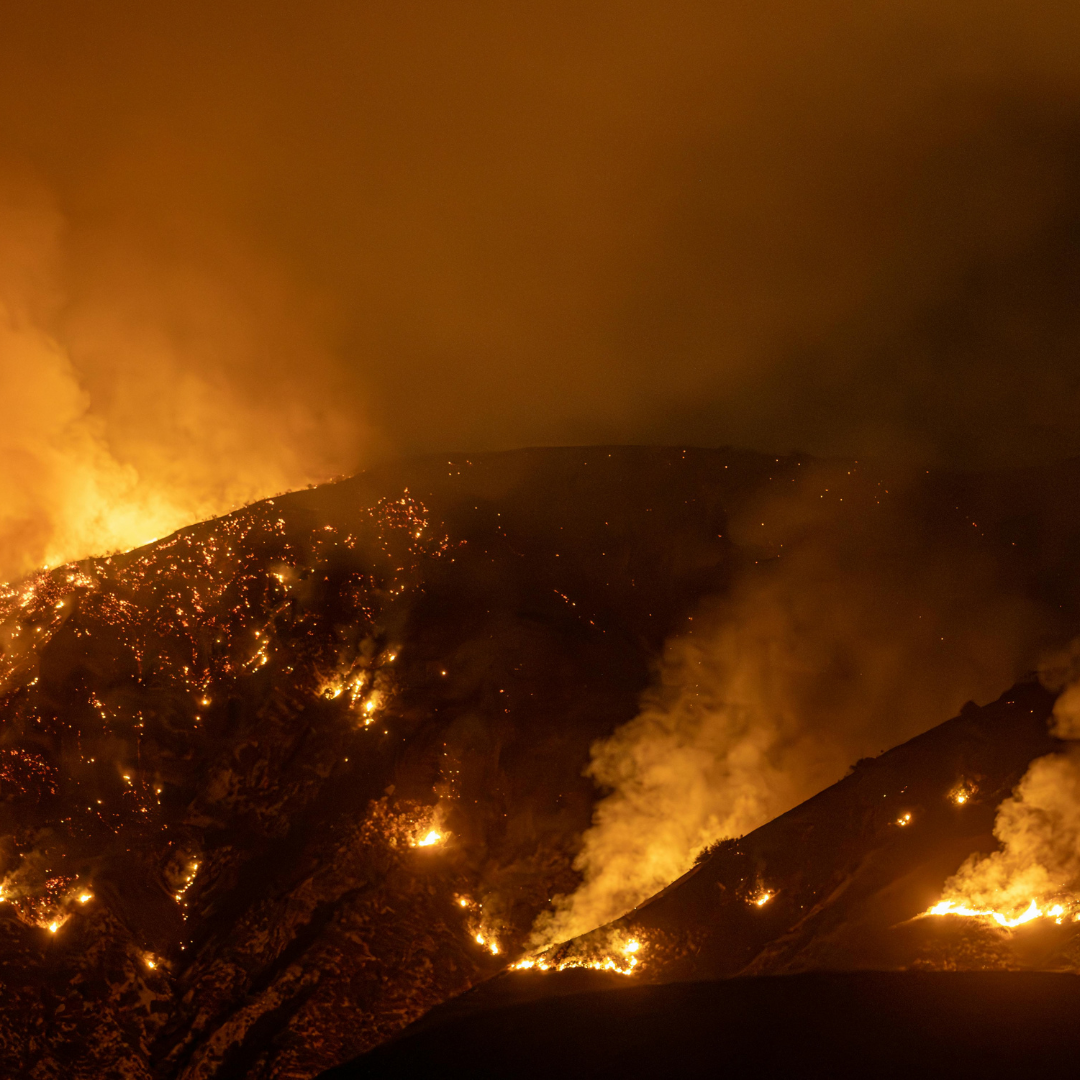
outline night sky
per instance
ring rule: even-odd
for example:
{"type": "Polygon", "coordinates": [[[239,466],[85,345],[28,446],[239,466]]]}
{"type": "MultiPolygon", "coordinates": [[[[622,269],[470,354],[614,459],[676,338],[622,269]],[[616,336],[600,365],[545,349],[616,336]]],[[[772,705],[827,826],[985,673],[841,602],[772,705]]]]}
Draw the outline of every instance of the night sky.
{"type": "MultiPolygon", "coordinates": [[[[571,443],[726,445],[967,467],[1042,461],[1080,453],[1077,289],[1080,270],[1080,10],[1071,2],[801,2],[382,3],[78,3],[6,4],[0,41],[0,210],[5,214],[0,283],[65,352],[73,414],[112,461],[160,487],[183,480],[212,495],[223,484],[213,462],[231,456],[235,473],[273,459],[278,472],[232,497],[351,471],[386,455],[571,443]]],[[[35,456],[36,429],[4,446],[8,458],[35,456]]],[[[6,393],[22,359],[2,356],[6,393]]],[[[56,395],[48,387],[25,392],[32,404],[56,395]]]]}

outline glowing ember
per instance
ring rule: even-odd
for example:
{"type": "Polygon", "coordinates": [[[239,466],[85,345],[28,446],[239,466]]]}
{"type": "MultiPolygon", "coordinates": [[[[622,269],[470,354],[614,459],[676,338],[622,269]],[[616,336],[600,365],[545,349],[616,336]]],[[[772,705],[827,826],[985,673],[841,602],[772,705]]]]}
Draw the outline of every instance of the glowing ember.
{"type": "Polygon", "coordinates": [[[489,937],[485,937],[484,933],[477,933],[473,936],[476,943],[487,949],[493,955],[498,955],[500,951],[499,947],[496,941],[489,937]]]}
{"type": "Polygon", "coordinates": [[[948,798],[958,806],[962,806],[969,802],[977,791],[977,785],[968,781],[962,780],[949,792],[948,798]]]}
{"type": "MultiPolygon", "coordinates": [[[[425,507],[406,494],[363,509],[355,534],[340,535],[333,527],[291,531],[271,501],[178,533],[150,548],[43,571],[15,584],[0,583],[0,694],[4,699],[4,746],[0,748],[0,782],[5,800],[41,809],[51,846],[47,852],[32,852],[28,830],[5,852],[6,894],[0,895],[23,923],[57,933],[68,911],[91,901],[93,895],[55,867],[68,855],[76,865],[115,844],[129,845],[125,832],[168,828],[173,809],[145,743],[158,706],[147,712],[148,695],[164,694],[185,704],[169,722],[176,753],[199,769],[218,753],[211,732],[204,730],[210,707],[246,697],[249,677],[266,687],[285,680],[303,696],[320,696],[336,703],[319,717],[327,726],[388,728],[384,714],[395,693],[400,644],[377,655],[373,630],[386,598],[398,598],[419,585],[425,561],[443,556],[452,545],[429,524],[425,507]],[[62,627],[77,640],[101,636],[122,669],[134,676],[131,693],[120,697],[92,678],[85,689],[85,717],[77,709],[62,720],[53,717],[50,694],[39,675],[40,658],[62,627]],[[92,767],[106,759],[115,762],[115,774],[107,776],[92,767]],[[63,759],[43,747],[64,745],[63,759]],[[332,610],[349,634],[326,616],[332,610]]],[[[410,811],[386,818],[390,844],[430,847],[446,840],[433,814],[410,811]]],[[[186,896],[199,864],[182,860],[169,872],[169,892],[186,913],[186,896]]],[[[261,739],[246,749],[254,758],[251,775],[268,784],[269,761],[261,739]]]]}
{"type": "MultiPolygon", "coordinates": [[[[1001,847],[988,855],[973,853],[944,884],[940,901],[923,915],[950,915],[978,919],[1007,931],[1036,920],[1080,920],[1080,813],[1080,759],[1074,749],[1034,759],[1012,795],[999,804],[993,831],[1001,847]]],[[[970,798],[976,788],[964,780],[949,793],[952,800],[961,806],[960,795],[970,798]]]]}
{"type": "Polygon", "coordinates": [[[897,819],[896,824],[900,826],[905,826],[911,823],[912,819],[911,813],[904,813],[897,819]]]}
{"type": "Polygon", "coordinates": [[[753,905],[760,907],[764,906],[767,903],[773,898],[773,894],[769,892],[764,892],[756,896],[752,901],[753,905]]]}
{"type": "Polygon", "coordinates": [[[612,972],[631,976],[640,963],[638,955],[642,948],[641,940],[635,938],[613,944],[609,951],[595,955],[572,955],[555,958],[559,950],[558,946],[527,957],[510,966],[510,970],[560,971],[578,968],[612,972]]]}
{"type": "Polygon", "coordinates": [[[184,903],[184,895],[196,879],[200,865],[198,861],[192,861],[189,866],[185,875],[181,880],[174,894],[174,900],[178,903],[184,903]]]}

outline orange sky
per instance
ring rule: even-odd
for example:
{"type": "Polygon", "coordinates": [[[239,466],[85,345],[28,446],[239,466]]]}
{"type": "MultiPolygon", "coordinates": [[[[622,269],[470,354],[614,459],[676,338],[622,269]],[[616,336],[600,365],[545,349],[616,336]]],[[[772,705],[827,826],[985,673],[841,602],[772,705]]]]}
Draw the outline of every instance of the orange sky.
{"type": "MultiPolygon", "coordinates": [[[[274,465],[250,490],[353,469],[382,454],[602,441],[748,445],[768,450],[896,456],[956,465],[1010,462],[1080,453],[1077,292],[1080,274],[1080,8],[1070,2],[823,0],[544,2],[86,2],[8,4],[0,41],[0,201],[15,233],[35,239],[0,243],[0,290],[65,352],[74,412],[117,465],[151,478],[183,473],[214,490],[228,485],[217,462],[255,456],[274,465]]],[[[29,361],[9,349],[0,359],[9,394],[29,361]]],[[[37,455],[10,437],[7,459],[37,455]]]]}

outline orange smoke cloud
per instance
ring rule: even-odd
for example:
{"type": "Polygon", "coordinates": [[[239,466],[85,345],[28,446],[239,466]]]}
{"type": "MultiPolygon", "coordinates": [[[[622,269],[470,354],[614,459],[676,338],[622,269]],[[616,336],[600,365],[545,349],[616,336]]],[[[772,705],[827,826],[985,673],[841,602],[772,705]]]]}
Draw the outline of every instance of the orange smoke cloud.
{"type": "Polygon", "coordinates": [[[972,854],[944,885],[941,902],[931,909],[930,914],[957,914],[991,919],[1003,926],[1041,917],[1075,917],[1080,907],[1080,744],[1074,741],[1080,738],[1080,641],[1074,641],[1068,648],[1045,660],[1040,674],[1045,684],[1061,693],[1055,705],[1051,725],[1051,733],[1070,742],[1064,751],[1034,760],[1011,796],[999,805],[993,832],[1001,847],[989,855],[972,854]]]}
{"type": "Polygon", "coordinates": [[[227,511],[238,505],[356,468],[366,436],[353,403],[341,410],[334,369],[283,280],[236,249],[218,248],[212,269],[188,258],[169,264],[146,257],[136,243],[114,236],[69,236],[62,216],[43,193],[25,182],[7,182],[0,190],[0,395],[5,413],[0,435],[0,580],[9,580],[40,566],[138,545],[188,523],[227,511]]]}
{"type": "Polygon", "coordinates": [[[607,794],[601,799],[576,861],[584,881],[574,894],[556,898],[555,911],[540,918],[534,931],[537,944],[564,940],[618,917],[687,871],[702,848],[722,838],[745,834],[839,779],[858,758],[877,754],[952,716],[966,699],[995,697],[1034,661],[1040,629],[1036,608],[1002,586],[990,564],[919,525],[894,486],[837,466],[807,466],[796,479],[777,477],[778,492],[734,515],[730,531],[753,557],[729,594],[694,614],[693,629],[668,641],[654,686],[645,696],[638,716],[594,747],[588,772],[607,794]]]}

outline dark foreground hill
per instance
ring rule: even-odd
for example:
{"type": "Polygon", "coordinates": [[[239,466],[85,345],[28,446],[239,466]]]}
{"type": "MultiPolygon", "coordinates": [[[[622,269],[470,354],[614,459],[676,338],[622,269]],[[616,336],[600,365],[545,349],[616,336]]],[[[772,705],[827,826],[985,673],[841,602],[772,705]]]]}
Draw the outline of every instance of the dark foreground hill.
{"type": "MultiPolygon", "coordinates": [[[[582,772],[592,743],[634,717],[664,642],[708,601],[779,564],[805,540],[808,504],[844,549],[841,569],[947,551],[952,578],[1019,597],[1051,637],[1071,634],[1080,608],[1078,466],[989,477],[928,476],[912,484],[880,530],[858,531],[888,504],[881,481],[862,482],[853,466],[814,463],[731,451],[595,448],[425,459],[257,504],[127,554],[68,565],[3,589],[0,609],[0,1076],[193,1080],[307,1077],[369,1049],[521,955],[536,916],[578,881],[572,863],[598,794],[582,772]],[[797,513],[757,514],[757,506],[786,507],[793,491],[797,513]]],[[[888,910],[865,898],[888,888],[856,854],[877,843],[907,866],[903,840],[866,810],[821,840],[811,868],[762,912],[742,913],[739,891],[751,876],[795,873],[790,862],[749,845],[724,848],[673,892],[634,918],[656,919],[641,975],[692,980],[739,971],[757,957],[773,957],[763,970],[796,970],[858,946],[842,924],[888,910]],[[852,882],[840,900],[828,900],[832,880],[852,882]]],[[[1050,697],[1029,686],[1029,735],[974,754],[988,801],[1042,744],[1050,697]]],[[[993,807],[987,800],[951,832],[957,851],[976,833],[984,837],[993,807]]],[[[869,799],[879,772],[863,766],[844,790],[869,799]]],[[[942,781],[964,763],[950,760],[930,770],[942,781]]],[[[947,712],[910,720],[922,731],[947,712]]]]}
{"type": "Polygon", "coordinates": [[[657,1077],[701,1078],[734,1075],[777,1080],[792,1078],[949,1078],[972,1076],[990,1079],[1073,1075],[1080,1050],[1080,976],[1063,974],[982,972],[818,972],[799,975],[639,986],[556,996],[531,1004],[511,1005],[433,1026],[377,1049],[360,1061],[326,1072],[321,1080],[380,1080],[411,1076],[489,1080],[565,1077],[569,1080],[650,1080],[657,1077]]]}
{"type": "Polygon", "coordinates": [[[430,1074],[445,1076],[591,1076],[714,1075],[719,1065],[767,1076],[953,1076],[958,1071],[994,1076],[1039,1075],[1039,1068],[1065,1063],[1079,1047],[1080,927],[1073,921],[1042,920],[1008,930],[982,919],[922,915],[938,898],[944,881],[972,851],[994,851],[993,814],[1034,758],[1063,747],[1046,733],[1053,695],[1027,682],[985,708],[968,707],[964,714],[854,769],[849,777],[740,840],[721,843],[680,880],[617,922],[547,952],[548,970],[509,970],[437,1008],[390,1043],[327,1077],[337,1079],[430,1074]],[[621,974],[559,965],[596,959],[614,940],[640,942],[633,990],[621,974]],[[1034,976],[1031,969],[1070,974],[1034,976]]]}

